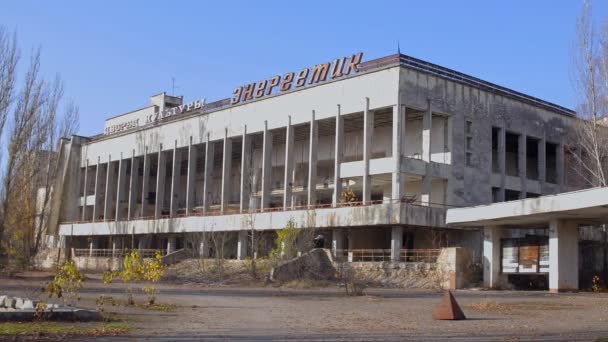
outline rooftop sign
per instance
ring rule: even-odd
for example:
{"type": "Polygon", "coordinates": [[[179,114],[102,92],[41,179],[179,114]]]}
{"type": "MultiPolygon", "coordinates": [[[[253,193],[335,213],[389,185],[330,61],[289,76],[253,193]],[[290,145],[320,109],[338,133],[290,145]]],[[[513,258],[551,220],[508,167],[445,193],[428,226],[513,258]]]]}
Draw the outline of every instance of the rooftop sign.
{"type": "Polygon", "coordinates": [[[234,96],[231,100],[231,104],[233,105],[270,95],[274,92],[277,93],[289,91],[293,88],[299,88],[325,81],[329,78],[332,80],[358,72],[358,66],[362,60],[363,52],[356,53],[358,54],[336,59],[331,63],[318,64],[311,68],[304,68],[297,73],[291,72],[286,73],[282,77],[278,75],[268,79],[235,88],[233,92],[234,96]]]}

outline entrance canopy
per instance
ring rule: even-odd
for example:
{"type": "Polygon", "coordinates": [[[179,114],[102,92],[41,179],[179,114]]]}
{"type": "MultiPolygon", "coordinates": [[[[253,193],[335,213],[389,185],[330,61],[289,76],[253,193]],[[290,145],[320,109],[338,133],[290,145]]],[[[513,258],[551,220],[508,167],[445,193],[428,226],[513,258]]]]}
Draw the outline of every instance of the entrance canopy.
{"type": "MultiPolygon", "coordinates": [[[[516,261],[520,263],[521,255],[515,257],[509,244],[512,243],[506,234],[510,228],[548,228],[548,258],[537,258],[537,268],[531,268],[537,272],[546,272],[548,263],[549,289],[554,292],[574,290],[578,290],[579,247],[578,242],[579,238],[578,227],[582,225],[589,225],[608,221],[608,187],[590,189],[539,197],[465,208],[449,209],[446,215],[447,226],[468,227],[483,227],[483,268],[484,286],[489,287],[504,287],[508,272],[504,271],[516,261]]],[[[529,253],[530,247],[538,249],[535,255],[541,256],[546,252],[546,245],[538,243],[538,246],[526,246],[524,252],[529,253]]],[[[522,252],[520,245],[518,254],[522,252]]]]}
{"type": "Polygon", "coordinates": [[[517,226],[521,227],[542,225],[554,220],[570,220],[575,221],[579,224],[588,224],[599,223],[608,221],[608,188],[594,188],[583,190],[539,197],[471,207],[448,209],[446,217],[446,224],[451,226],[468,227],[501,226],[517,226]]]}

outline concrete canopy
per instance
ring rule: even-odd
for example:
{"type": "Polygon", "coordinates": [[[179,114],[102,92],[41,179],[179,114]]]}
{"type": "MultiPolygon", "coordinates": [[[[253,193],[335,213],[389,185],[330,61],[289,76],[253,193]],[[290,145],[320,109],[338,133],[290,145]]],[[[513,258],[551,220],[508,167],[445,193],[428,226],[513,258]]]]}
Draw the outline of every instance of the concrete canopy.
{"type": "Polygon", "coordinates": [[[580,224],[604,222],[608,221],[608,188],[593,188],[583,190],[539,197],[464,208],[448,209],[446,217],[446,224],[452,226],[480,227],[487,226],[531,226],[545,224],[553,220],[574,220],[580,224]]]}

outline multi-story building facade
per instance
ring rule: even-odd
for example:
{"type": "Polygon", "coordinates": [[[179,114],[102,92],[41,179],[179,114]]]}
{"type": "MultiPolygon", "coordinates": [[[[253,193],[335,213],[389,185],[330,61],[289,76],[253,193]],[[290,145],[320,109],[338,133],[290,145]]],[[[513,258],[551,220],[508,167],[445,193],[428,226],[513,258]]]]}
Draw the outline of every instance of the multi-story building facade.
{"type": "MultiPolygon", "coordinates": [[[[432,248],[433,240],[428,232],[442,230],[447,238],[441,243],[469,248],[479,259],[482,240],[480,231],[445,227],[445,209],[561,192],[574,187],[567,173],[566,136],[575,121],[574,111],[461,73],[400,54],[363,62],[359,54],[236,88],[233,98],[207,103],[201,100],[184,105],[182,98],[161,93],[150,98],[150,106],[106,120],[105,133],[91,137],[76,136],[63,141],[60,149],[61,173],[55,186],[49,232],[74,247],[117,248],[128,247],[174,249],[187,245],[188,233],[225,231],[232,232],[229,256],[241,259],[248,255],[248,232],[253,228],[271,245],[275,231],[293,220],[297,227],[319,229],[327,237],[327,245],[337,250],[377,249],[390,250],[391,259],[400,259],[402,249],[432,248]]],[[[203,246],[200,253],[214,253],[203,246]]]]}

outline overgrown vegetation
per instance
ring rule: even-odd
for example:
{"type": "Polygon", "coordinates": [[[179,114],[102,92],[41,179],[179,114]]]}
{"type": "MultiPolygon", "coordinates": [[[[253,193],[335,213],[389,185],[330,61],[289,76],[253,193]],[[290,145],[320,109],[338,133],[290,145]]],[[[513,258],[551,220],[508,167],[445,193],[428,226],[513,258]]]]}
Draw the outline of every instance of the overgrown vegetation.
{"type": "Polygon", "coordinates": [[[161,260],[162,256],[160,251],[155,251],[155,258],[142,258],[138,250],[133,250],[125,254],[121,271],[108,272],[104,272],[102,276],[102,280],[104,284],[112,283],[115,279],[119,278],[123,283],[127,284],[127,305],[135,305],[133,294],[134,287],[141,284],[141,288],[147,296],[147,305],[154,305],[158,291],[156,284],[161,279],[165,269],[165,265],[163,265],[161,260]]]}
{"type": "Polygon", "coordinates": [[[51,298],[56,297],[62,299],[65,304],[69,305],[73,305],[75,301],[80,300],[79,292],[82,287],[85,280],[84,274],[78,270],[75,264],[72,260],[66,260],[63,264],[58,267],[55,275],[53,281],[48,284],[46,291],[50,299],[51,298]]]}

